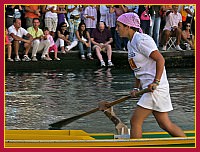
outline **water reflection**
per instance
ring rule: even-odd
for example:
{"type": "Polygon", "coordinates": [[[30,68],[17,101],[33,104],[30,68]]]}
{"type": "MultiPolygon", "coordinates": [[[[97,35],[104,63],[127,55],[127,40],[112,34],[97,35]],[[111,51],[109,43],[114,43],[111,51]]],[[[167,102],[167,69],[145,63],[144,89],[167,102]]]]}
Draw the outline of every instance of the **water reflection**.
{"type": "MultiPolygon", "coordinates": [[[[77,115],[95,108],[100,101],[112,101],[122,97],[122,96],[127,95],[133,85],[134,78],[128,69],[101,69],[82,69],[79,71],[66,70],[62,71],[44,71],[40,73],[6,73],[6,129],[48,129],[48,124],[70,117],[77,115]]],[[[195,110],[194,99],[194,69],[168,69],[167,73],[170,85],[170,91],[173,104],[175,111],[170,112],[170,116],[174,122],[175,122],[185,130],[188,129],[194,129],[194,114],[195,110]]],[[[97,112],[95,113],[76,121],[62,128],[65,129],[82,129],[89,132],[115,132],[114,126],[110,120],[101,112],[97,112]]],[[[131,99],[119,104],[114,107],[115,112],[126,125],[130,127],[129,120],[133,110],[136,105],[137,99],[131,99]]],[[[158,131],[160,130],[152,115],[145,122],[144,127],[144,131],[158,131]]]]}

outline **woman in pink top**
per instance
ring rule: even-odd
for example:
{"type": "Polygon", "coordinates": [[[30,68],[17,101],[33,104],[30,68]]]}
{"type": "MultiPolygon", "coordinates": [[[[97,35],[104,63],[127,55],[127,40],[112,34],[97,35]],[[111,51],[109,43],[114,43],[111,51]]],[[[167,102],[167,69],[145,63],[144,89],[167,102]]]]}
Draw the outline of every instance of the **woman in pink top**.
{"type": "MultiPolygon", "coordinates": [[[[50,34],[48,27],[45,27],[44,30],[44,37],[45,35],[50,42],[49,52],[55,51],[54,52],[54,60],[60,61],[59,60],[61,59],[57,57],[57,54],[58,50],[57,46],[54,42],[53,38],[50,34]]],[[[51,58],[49,56],[49,54],[47,56],[50,60],[51,58]]]]}

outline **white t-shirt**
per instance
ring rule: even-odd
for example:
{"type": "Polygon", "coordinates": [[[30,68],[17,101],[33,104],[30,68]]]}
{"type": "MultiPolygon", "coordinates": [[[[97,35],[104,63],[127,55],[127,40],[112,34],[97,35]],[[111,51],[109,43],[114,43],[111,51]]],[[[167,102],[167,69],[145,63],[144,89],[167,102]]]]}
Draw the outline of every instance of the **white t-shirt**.
{"type": "MultiPolygon", "coordinates": [[[[51,11],[47,11],[45,15],[45,18],[49,18],[47,17],[52,18],[57,18],[57,13],[52,13],[51,11]]],[[[54,7],[54,10],[57,10],[57,5],[47,5],[46,9],[48,9],[54,7]]]]}
{"type": "Polygon", "coordinates": [[[178,11],[175,15],[175,13],[170,13],[166,18],[166,24],[163,30],[170,30],[171,32],[171,27],[175,27],[174,26],[178,27],[178,25],[181,21],[182,23],[182,16],[178,11]]]}
{"type": "Polygon", "coordinates": [[[100,15],[101,13],[100,21],[101,21],[105,22],[106,18],[106,15],[108,11],[109,13],[109,9],[105,6],[107,5],[101,5],[100,8],[100,15]]]}
{"type": "MultiPolygon", "coordinates": [[[[17,32],[16,28],[13,26],[15,25],[13,25],[9,27],[8,30],[9,35],[12,33],[17,36],[22,37],[28,34],[27,30],[23,29],[25,28],[20,27],[17,32]]],[[[9,40],[12,41],[13,41],[13,39],[10,35],[9,37],[9,40]]]]}
{"type": "MultiPolygon", "coordinates": [[[[67,16],[68,18],[69,19],[70,19],[70,15],[74,15],[75,16],[80,15],[80,11],[79,10],[80,6],[77,6],[72,12],[68,12],[67,16]]],[[[68,9],[71,9],[75,7],[74,5],[68,5],[68,9]]]]}
{"type": "MultiPolygon", "coordinates": [[[[130,40],[127,45],[128,51],[128,59],[131,67],[134,72],[136,78],[140,80],[142,88],[145,88],[154,81],[156,73],[156,63],[153,59],[149,57],[152,52],[158,49],[152,37],[149,36],[149,35],[137,32],[136,32],[133,37],[130,43],[130,40]],[[137,68],[133,68],[131,60],[133,60],[137,68]]],[[[168,83],[165,67],[161,78],[159,87],[166,85],[168,86],[169,85],[168,83]]]]}
{"type": "MultiPolygon", "coordinates": [[[[127,45],[128,49],[128,57],[130,65],[132,68],[134,72],[136,78],[140,80],[141,85],[143,89],[145,88],[154,81],[156,73],[156,63],[153,59],[149,57],[152,52],[158,49],[153,39],[148,35],[141,33],[136,32],[133,37],[130,43],[130,40],[127,45]],[[131,60],[133,60],[137,68],[133,68],[131,64],[131,60]]],[[[169,84],[168,82],[165,67],[164,69],[161,78],[159,86],[157,86],[156,91],[155,89],[153,93],[144,93],[137,104],[138,105],[147,109],[149,109],[161,112],[167,112],[173,110],[173,109],[169,92],[169,84]]]]}

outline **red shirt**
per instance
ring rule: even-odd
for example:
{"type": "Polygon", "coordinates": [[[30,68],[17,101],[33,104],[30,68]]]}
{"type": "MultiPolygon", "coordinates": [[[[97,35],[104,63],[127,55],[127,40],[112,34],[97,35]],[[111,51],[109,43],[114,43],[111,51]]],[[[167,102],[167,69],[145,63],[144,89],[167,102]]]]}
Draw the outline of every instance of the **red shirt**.
{"type": "Polygon", "coordinates": [[[110,38],[112,38],[111,32],[107,29],[105,28],[102,32],[98,29],[97,28],[93,30],[91,36],[91,38],[94,38],[94,41],[98,43],[107,43],[105,42],[109,41],[110,38]]]}

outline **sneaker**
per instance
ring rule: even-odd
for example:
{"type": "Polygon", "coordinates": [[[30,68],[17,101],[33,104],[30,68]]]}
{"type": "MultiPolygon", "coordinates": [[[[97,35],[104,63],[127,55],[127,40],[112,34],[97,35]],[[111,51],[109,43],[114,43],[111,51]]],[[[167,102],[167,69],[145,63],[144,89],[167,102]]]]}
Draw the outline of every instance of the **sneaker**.
{"type": "Polygon", "coordinates": [[[89,54],[88,59],[93,60],[94,58],[90,55],[89,54]]]}
{"type": "Polygon", "coordinates": [[[81,55],[81,59],[83,60],[87,59],[85,57],[85,55],[81,55]]]}
{"type": "Polygon", "coordinates": [[[191,50],[191,47],[189,46],[187,46],[186,50],[191,50]]]}
{"type": "Polygon", "coordinates": [[[68,53],[70,51],[67,45],[65,48],[65,52],[68,53]]]}
{"type": "Polygon", "coordinates": [[[42,57],[41,60],[49,61],[53,60],[51,58],[44,56],[46,57],[42,57]]]}
{"type": "Polygon", "coordinates": [[[175,49],[178,51],[181,51],[182,50],[179,45],[176,45],[175,49]]]}
{"type": "Polygon", "coordinates": [[[24,59],[23,57],[22,61],[31,61],[31,59],[27,56],[29,55],[24,55],[24,59]]]}
{"type": "Polygon", "coordinates": [[[114,66],[114,65],[110,60],[108,63],[109,68],[110,67],[114,66]]]}
{"type": "Polygon", "coordinates": [[[161,50],[164,51],[168,50],[167,49],[167,46],[165,45],[164,44],[161,50]]]}
{"type": "Polygon", "coordinates": [[[32,61],[36,62],[37,61],[38,61],[36,57],[34,57],[36,56],[32,57],[32,61]]]}
{"type": "Polygon", "coordinates": [[[21,61],[21,60],[18,55],[17,57],[16,55],[15,60],[16,62],[21,61]]]}
{"type": "Polygon", "coordinates": [[[189,44],[187,43],[185,43],[186,49],[187,50],[191,50],[191,48],[189,44]]]}
{"type": "Polygon", "coordinates": [[[106,66],[104,61],[101,61],[101,67],[105,67],[106,66]]]}
{"type": "Polygon", "coordinates": [[[53,60],[60,61],[60,58],[56,57],[58,58],[56,58],[53,60]]]}
{"type": "Polygon", "coordinates": [[[8,63],[9,62],[13,62],[14,60],[10,58],[7,58],[8,63]]]}

